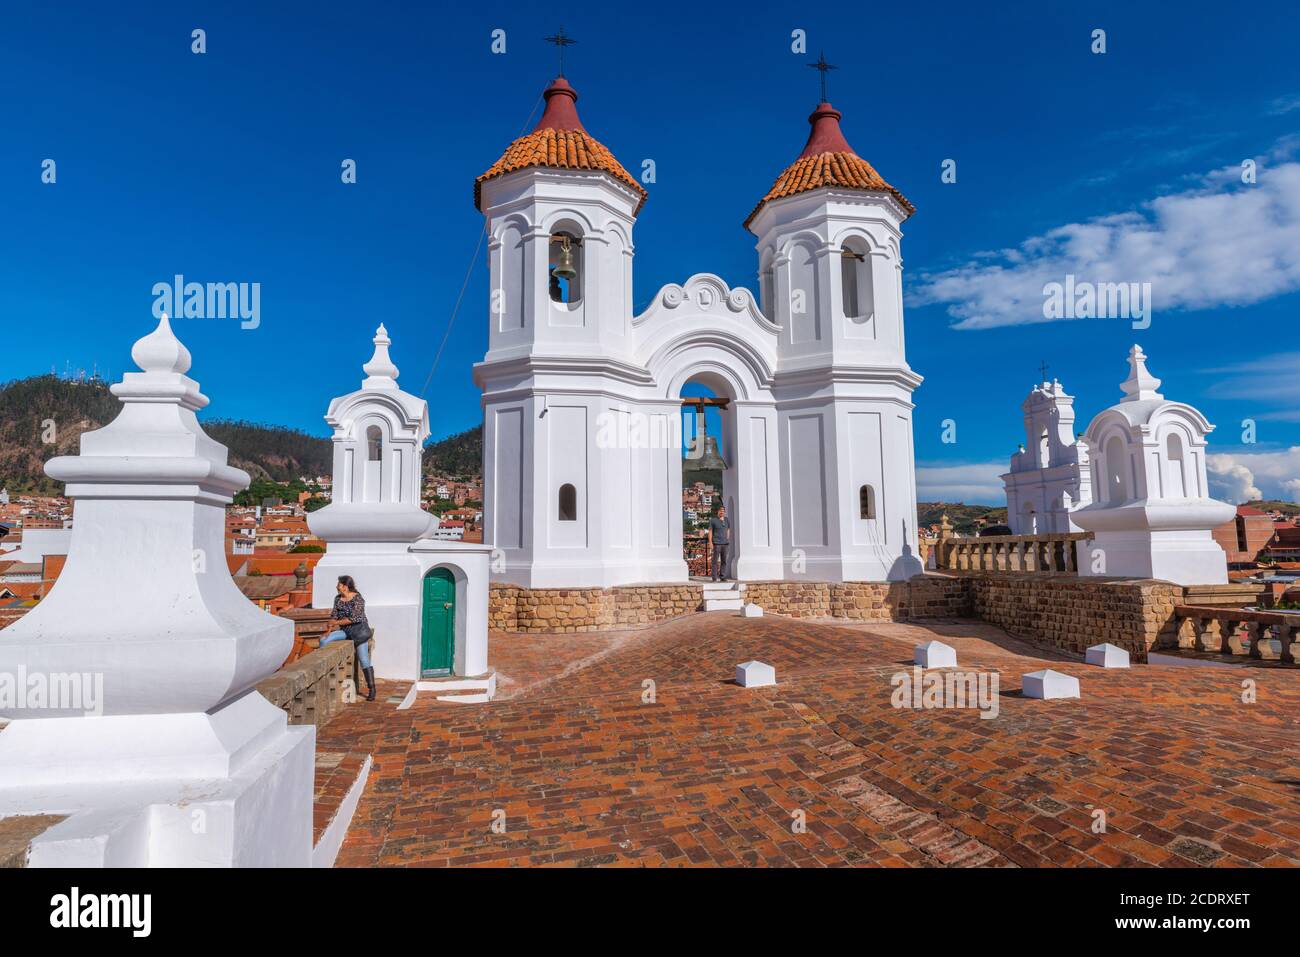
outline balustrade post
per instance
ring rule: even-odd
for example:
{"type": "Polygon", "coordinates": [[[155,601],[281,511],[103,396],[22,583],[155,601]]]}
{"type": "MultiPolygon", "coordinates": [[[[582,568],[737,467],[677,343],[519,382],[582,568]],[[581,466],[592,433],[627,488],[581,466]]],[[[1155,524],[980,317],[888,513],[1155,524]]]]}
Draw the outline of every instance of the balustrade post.
{"type": "Polygon", "coordinates": [[[1201,651],[1218,653],[1222,650],[1223,642],[1221,625],[1218,619],[1212,617],[1197,620],[1197,650],[1201,651]]]}
{"type": "Polygon", "coordinates": [[[1257,644],[1254,640],[1255,623],[1243,620],[1226,620],[1221,653],[1225,654],[1258,656],[1257,644]]]}

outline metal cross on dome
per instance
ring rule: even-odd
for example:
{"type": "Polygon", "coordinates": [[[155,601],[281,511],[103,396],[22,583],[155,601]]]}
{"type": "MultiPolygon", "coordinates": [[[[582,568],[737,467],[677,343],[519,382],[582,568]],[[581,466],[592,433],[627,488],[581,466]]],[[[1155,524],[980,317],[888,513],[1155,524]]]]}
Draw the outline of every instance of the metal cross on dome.
{"type": "Polygon", "coordinates": [[[809,68],[813,68],[819,70],[820,74],[821,98],[820,102],[828,102],[826,78],[829,70],[838,69],[835,65],[829,63],[825,60],[823,52],[819,52],[819,57],[816,63],[808,64],[809,68]]]}
{"type": "Polygon", "coordinates": [[[1043,359],[1040,364],[1040,373],[1042,382],[1047,382],[1047,372],[1049,367],[1043,359]]]}
{"type": "Polygon", "coordinates": [[[569,45],[576,44],[577,40],[566,35],[561,24],[557,33],[551,36],[544,38],[546,42],[554,43],[558,48],[559,60],[559,76],[564,76],[564,48],[569,45]]]}

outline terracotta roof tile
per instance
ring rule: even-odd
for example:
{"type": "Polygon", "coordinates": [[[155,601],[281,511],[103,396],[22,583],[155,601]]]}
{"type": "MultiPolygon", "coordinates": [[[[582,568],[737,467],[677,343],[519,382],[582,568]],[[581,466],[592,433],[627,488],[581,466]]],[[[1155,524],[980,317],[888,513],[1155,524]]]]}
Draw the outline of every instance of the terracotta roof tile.
{"type": "Polygon", "coordinates": [[[830,187],[888,192],[899,202],[909,216],[916,211],[914,206],[895,188],[883,179],[870,163],[858,156],[845,139],[839,126],[841,114],[827,103],[821,103],[808,120],[812,127],[807,144],[798,158],[780,174],[772,187],[743,222],[746,229],[767,202],[824,187],[830,187]]]}
{"type": "Polygon", "coordinates": [[[538,167],[606,172],[641,197],[635,212],[639,213],[648,195],[646,191],[622,166],[610,151],[583,128],[576,111],[577,92],[560,76],[545,90],[546,108],[536,128],[531,132],[513,141],[500,158],[475,181],[475,206],[481,209],[481,185],[486,180],[522,169],[538,167]]]}

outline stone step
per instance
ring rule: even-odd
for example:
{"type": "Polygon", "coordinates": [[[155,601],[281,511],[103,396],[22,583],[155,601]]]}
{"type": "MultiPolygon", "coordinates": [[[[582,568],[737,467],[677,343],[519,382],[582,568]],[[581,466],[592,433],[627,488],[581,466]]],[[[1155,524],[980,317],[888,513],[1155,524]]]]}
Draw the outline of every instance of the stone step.
{"type": "Polygon", "coordinates": [[[454,694],[440,695],[436,696],[436,700],[444,702],[462,704],[485,703],[491,700],[492,696],[486,693],[474,694],[465,693],[461,694],[454,694]]]}
{"type": "Polygon", "coordinates": [[[711,597],[716,597],[733,596],[741,593],[745,590],[745,586],[741,583],[735,582],[725,582],[723,583],[708,583],[703,585],[703,593],[706,598],[711,597]]]}
{"type": "Polygon", "coordinates": [[[497,673],[493,672],[485,676],[465,677],[449,676],[445,678],[431,678],[421,679],[416,685],[417,690],[423,692],[434,692],[437,700],[458,703],[481,703],[491,700],[495,695],[497,684],[497,673]]]}
{"type": "Polygon", "coordinates": [[[729,598],[706,598],[704,602],[704,610],[707,612],[720,611],[738,611],[742,609],[744,604],[743,598],[738,596],[729,598]]]}

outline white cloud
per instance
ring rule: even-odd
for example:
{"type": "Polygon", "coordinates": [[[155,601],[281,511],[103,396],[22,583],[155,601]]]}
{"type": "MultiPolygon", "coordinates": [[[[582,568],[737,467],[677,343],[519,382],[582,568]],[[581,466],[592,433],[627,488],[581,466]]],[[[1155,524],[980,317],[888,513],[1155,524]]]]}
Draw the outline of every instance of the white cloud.
{"type": "Polygon", "coordinates": [[[1277,451],[1241,452],[1210,454],[1206,457],[1211,493],[1215,498],[1236,504],[1260,498],[1279,499],[1295,501],[1300,497],[1300,445],[1277,451]]]}
{"type": "Polygon", "coordinates": [[[1300,94],[1293,94],[1279,97],[1272,101],[1268,112],[1274,115],[1284,114],[1294,110],[1300,109],[1300,94]]]}
{"type": "Polygon", "coordinates": [[[1256,418],[1289,418],[1300,403],[1300,352],[1277,352],[1226,366],[1202,370],[1203,374],[1221,377],[1207,388],[1207,394],[1216,398],[1254,401],[1271,405],[1282,403],[1288,406],[1281,415],[1275,413],[1257,416],[1256,418]]]}
{"type": "Polygon", "coordinates": [[[918,500],[923,501],[933,501],[1005,505],[1004,487],[1000,476],[1008,470],[1009,462],[990,462],[962,465],[917,465],[918,500]]]}
{"type": "Polygon", "coordinates": [[[994,260],[976,256],[962,266],[922,276],[916,291],[917,305],[946,304],[957,328],[972,329],[1045,322],[1043,310],[1045,284],[1063,282],[1068,274],[1090,283],[1151,283],[1155,322],[1164,311],[1247,305],[1300,289],[1300,163],[1290,159],[1298,144],[1289,137],[1258,161],[1257,184],[1241,184],[1241,166],[1229,165],[1200,178],[1194,188],[1150,200],[1139,210],[1102,216],[1080,223],[1069,223],[1023,241],[1017,248],[1001,250],[994,260]]]}

